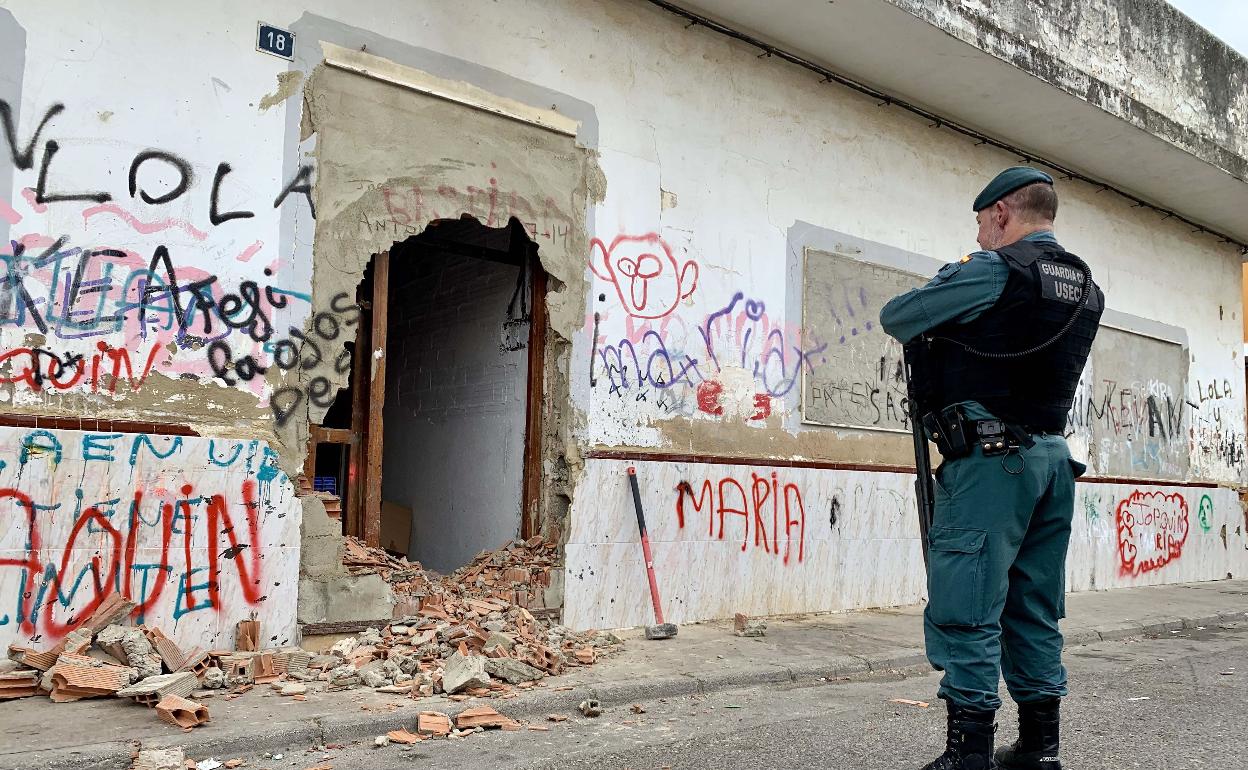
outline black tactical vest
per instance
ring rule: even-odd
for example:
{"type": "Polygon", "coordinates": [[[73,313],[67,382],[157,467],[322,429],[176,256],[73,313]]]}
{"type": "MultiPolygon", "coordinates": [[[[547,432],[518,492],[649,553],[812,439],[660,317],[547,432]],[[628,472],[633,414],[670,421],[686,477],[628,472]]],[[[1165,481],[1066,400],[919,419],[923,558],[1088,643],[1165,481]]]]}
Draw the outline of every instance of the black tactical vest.
{"type": "Polygon", "coordinates": [[[1079,380],[1090,351],[1104,307],[1104,293],[1092,282],[1093,293],[1072,326],[1059,340],[1040,351],[1021,357],[984,357],[968,351],[963,345],[985,353],[1006,354],[1026,351],[1051,339],[1070,319],[1079,306],[1085,279],[1081,261],[1055,244],[1024,240],[996,250],[1010,270],[1007,282],[997,302],[970,323],[949,322],[926,333],[929,342],[913,366],[922,409],[934,412],[961,401],[976,400],[997,418],[1035,432],[1063,433],[1079,380]]]}

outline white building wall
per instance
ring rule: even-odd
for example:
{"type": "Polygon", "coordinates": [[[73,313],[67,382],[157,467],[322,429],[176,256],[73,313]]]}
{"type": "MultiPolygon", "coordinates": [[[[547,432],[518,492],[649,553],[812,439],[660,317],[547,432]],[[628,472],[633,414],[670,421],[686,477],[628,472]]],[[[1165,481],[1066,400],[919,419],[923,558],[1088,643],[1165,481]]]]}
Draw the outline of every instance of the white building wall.
{"type": "MultiPolygon", "coordinates": [[[[0,220],[29,256],[66,235],[65,249],[117,248],[105,311],[79,317],[81,329],[37,328],[29,317],[12,316],[0,329],[9,383],[1,395],[17,412],[189,423],[202,435],[230,439],[271,438],[276,430],[268,399],[280,378],[216,381],[206,345],[159,323],[142,327],[133,308],[119,327],[105,317],[139,299],[135,285],[159,246],[167,248],[179,280],[207,279],[217,309],[210,332],[199,319],[187,334],[228,343],[232,359],[249,354],[267,366],[291,326],[302,328],[313,286],[309,200],[297,191],[275,206],[317,139],[299,136],[299,68],[254,50],[257,20],[288,27],[314,16],[344,41],[381,36],[394,49],[488,90],[556,92],[593,108],[578,139],[598,155],[608,192],[592,213],[584,278],[592,285],[568,366],[581,454],[600,448],[741,456],[766,476],[768,458],[898,464],[908,461],[905,437],[800,426],[799,388],[779,385],[799,366],[819,367],[818,340],[802,337],[799,225],[837,232],[948,262],[975,248],[970,199],[995,172],[1018,159],[951,134],[705,31],[685,26],[646,3],[576,0],[404,5],[376,0],[178,5],[120,4],[103,13],[92,3],[7,0],[0,11],[0,41],[24,41],[24,70],[3,86],[19,106],[16,133],[21,150],[54,104],[65,105],[44,127],[29,168],[13,167],[11,189],[0,190],[0,220]],[[680,384],[614,394],[599,351],[624,339],[639,350],[698,360],[680,384]],[[128,193],[132,159],[151,147],[186,160],[196,177],[185,195],[153,206],[128,193]],[[89,373],[63,392],[27,372],[55,368],[48,354],[81,354],[89,368],[100,342],[128,354],[134,373],[116,388],[89,373]],[[112,201],[34,203],[33,196],[49,138],[60,143],[44,185],[51,192],[107,191],[112,201]],[[230,300],[249,281],[274,335],[257,342],[230,300]],[[218,203],[221,211],[250,210],[255,216],[213,224],[208,217],[218,164],[229,163],[218,203]],[[716,372],[701,329],[739,293],[737,327],[709,329],[716,372]],[[646,282],[627,277],[639,264],[667,271],[646,282]],[[746,320],[758,323],[747,345],[746,320]]],[[[1191,477],[1212,486],[1243,481],[1244,392],[1240,348],[1239,258],[1234,249],[1085,184],[1060,181],[1059,238],[1093,266],[1114,310],[1183,329],[1190,349],[1189,400],[1201,407],[1190,419],[1191,477]]],[[[844,504],[840,525],[885,535],[899,560],[894,579],[878,585],[879,559],[811,528],[804,577],[757,569],[753,589],[788,610],[813,609],[830,575],[842,575],[841,607],[893,604],[917,598],[916,556],[902,515],[873,504],[844,504]]],[[[574,495],[568,544],[567,604],[570,617],[638,620],[634,613],[608,613],[608,599],[573,576],[588,562],[602,585],[632,585],[631,566],[588,557],[614,531],[620,539],[633,519],[613,465],[573,457],[574,495]]],[[[1095,587],[1149,580],[1215,579],[1243,569],[1230,493],[1209,491],[1230,528],[1223,561],[1208,556],[1110,580],[1100,566],[1120,552],[1110,539],[1072,547],[1072,588],[1093,587],[1076,576],[1099,574],[1095,587]]],[[[744,574],[736,563],[699,564],[699,549],[671,546],[664,580],[733,579],[744,574]]],[[[22,283],[36,297],[47,297],[80,257],[68,255],[30,268],[22,283]]],[[[793,475],[806,498],[861,482],[813,470],[793,475]]],[[[172,163],[143,163],[138,183],[155,196],[177,184],[172,163]]],[[[677,587],[688,619],[724,613],[722,600],[677,587]]],[[[654,491],[684,474],[678,465],[643,464],[654,491]]],[[[67,545],[46,540],[40,558],[52,564],[67,545]]],[[[299,37],[301,55],[316,60],[317,40],[299,37]]],[[[294,591],[294,565],[286,563],[283,586],[294,591]]],[[[119,463],[101,472],[119,479],[130,471],[119,463]]],[[[877,477],[900,495],[908,484],[877,477]]],[[[348,328],[355,314],[345,310],[335,321],[348,328]]],[[[1127,492],[1105,491],[1105,507],[1127,492]]],[[[26,558],[11,548],[0,559],[26,558]]]]}

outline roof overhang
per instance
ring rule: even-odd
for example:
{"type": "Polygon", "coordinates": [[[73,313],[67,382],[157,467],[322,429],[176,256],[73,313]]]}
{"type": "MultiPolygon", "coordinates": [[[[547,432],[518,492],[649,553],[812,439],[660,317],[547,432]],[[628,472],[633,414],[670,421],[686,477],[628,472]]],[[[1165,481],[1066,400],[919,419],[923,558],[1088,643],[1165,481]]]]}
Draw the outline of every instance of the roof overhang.
{"type": "Polygon", "coordinates": [[[1045,159],[1059,163],[1242,242],[1248,242],[1248,159],[1132,98],[1128,94],[1037,48],[1012,56],[987,29],[967,43],[967,30],[942,27],[940,18],[919,18],[923,4],[905,0],[767,0],[680,0],[674,4],[748,34],[1045,159]],[[915,12],[897,6],[915,5],[915,12]]]}

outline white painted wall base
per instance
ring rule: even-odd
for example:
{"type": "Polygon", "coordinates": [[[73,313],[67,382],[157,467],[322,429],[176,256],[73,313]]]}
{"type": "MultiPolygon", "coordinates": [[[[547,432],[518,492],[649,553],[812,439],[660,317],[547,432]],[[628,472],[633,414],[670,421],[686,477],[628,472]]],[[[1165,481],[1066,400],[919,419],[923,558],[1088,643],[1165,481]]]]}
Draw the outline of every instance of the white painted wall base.
{"type": "MultiPolygon", "coordinates": [[[[636,464],[666,618],[677,623],[731,617],[735,612],[763,615],[837,611],[912,604],[926,597],[911,474],[682,463],[642,462],[636,464]],[[692,495],[676,491],[683,481],[691,485],[692,495]]],[[[1210,487],[1180,487],[1079,483],[1066,578],[1069,591],[1220,579],[1248,574],[1248,545],[1241,506],[1233,490],[1210,487]],[[1137,522],[1129,534],[1119,526],[1129,512],[1137,522]],[[1159,532],[1165,549],[1155,549],[1159,532]]],[[[573,528],[566,552],[565,623],[573,629],[627,627],[653,622],[644,565],[624,461],[589,460],[572,513],[573,528]]]]}

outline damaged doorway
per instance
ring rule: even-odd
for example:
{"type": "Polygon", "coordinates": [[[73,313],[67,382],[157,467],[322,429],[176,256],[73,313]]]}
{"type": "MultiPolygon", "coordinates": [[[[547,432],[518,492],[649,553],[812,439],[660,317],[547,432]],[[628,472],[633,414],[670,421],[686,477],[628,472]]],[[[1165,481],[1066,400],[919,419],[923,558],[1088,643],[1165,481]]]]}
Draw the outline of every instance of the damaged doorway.
{"type": "MultiPolygon", "coordinates": [[[[545,277],[537,258],[537,247],[515,219],[503,228],[490,228],[467,216],[457,220],[434,220],[422,233],[372,257],[358,291],[362,317],[350,381],[326,416],[320,435],[337,431],[345,438],[338,477],[345,491],[343,531],[446,574],[471,561],[477,553],[499,547],[512,538],[531,536],[539,476],[537,468],[543,350],[545,277]]],[[[333,459],[321,463],[317,473],[332,470],[333,459]]]]}

